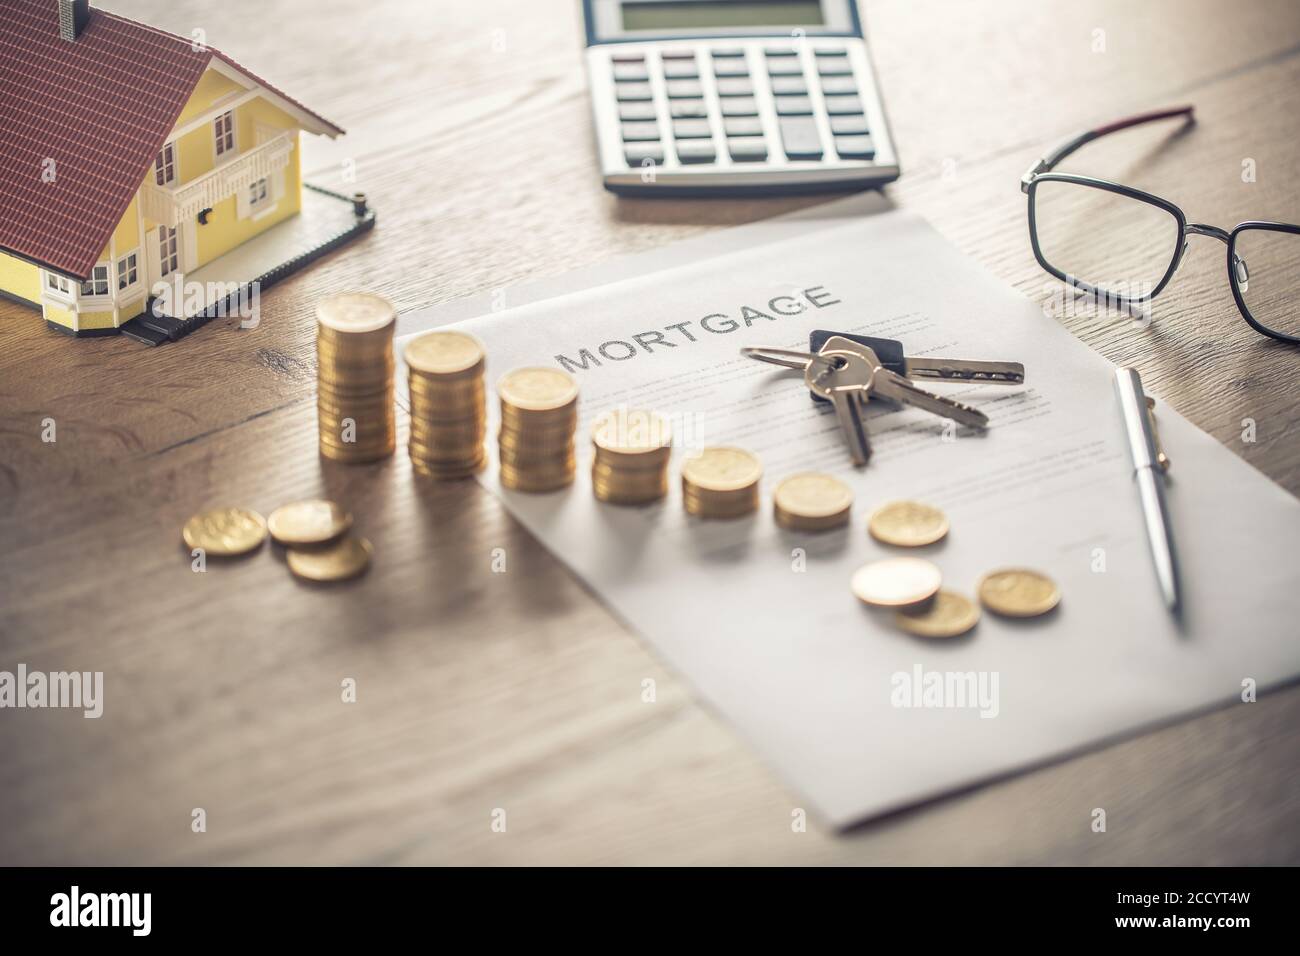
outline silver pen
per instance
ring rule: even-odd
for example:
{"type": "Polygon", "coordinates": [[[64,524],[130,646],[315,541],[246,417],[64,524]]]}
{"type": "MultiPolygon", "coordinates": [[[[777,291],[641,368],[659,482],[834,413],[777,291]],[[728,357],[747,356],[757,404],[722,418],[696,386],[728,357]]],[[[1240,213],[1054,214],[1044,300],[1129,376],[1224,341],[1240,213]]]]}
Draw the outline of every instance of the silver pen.
{"type": "Polygon", "coordinates": [[[1166,604],[1170,611],[1177,615],[1180,606],[1179,571],[1165,496],[1164,476],[1170,462],[1159,447],[1150,410],[1154,402],[1146,398],[1137,370],[1130,368],[1118,368],[1115,373],[1115,386],[1134,470],[1133,477],[1137,485],[1153,562],[1160,588],[1166,604]]]}

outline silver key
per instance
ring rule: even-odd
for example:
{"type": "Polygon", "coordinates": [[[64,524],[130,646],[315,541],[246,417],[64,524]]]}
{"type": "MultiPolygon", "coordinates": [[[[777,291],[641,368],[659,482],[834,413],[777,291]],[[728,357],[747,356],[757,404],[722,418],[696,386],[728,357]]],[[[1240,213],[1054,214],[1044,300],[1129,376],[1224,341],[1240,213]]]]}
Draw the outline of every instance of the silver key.
{"type": "MultiPolygon", "coordinates": [[[[989,384],[1020,385],[1024,383],[1025,373],[1023,363],[948,359],[940,357],[904,358],[903,374],[910,379],[928,381],[967,382],[989,384]]],[[[822,347],[823,351],[835,349],[862,350],[871,351],[869,347],[842,336],[831,336],[822,347]]]]}
{"type": "MultiPolygon", "coordinates": [[[[981,411],[971,406],[924,390],[906,378],[887,369],[880,363],[872,349],[859,345],[853,350],[839,350],[825,349],[819,354],[825,358],[844,357],[857,357],[872,371],[863,388],[863,398],[877,397],[918,408],[971,427],[986,428],[989,418],[981,411]]],[[[853,378],[862,378],[860,371],[853,378]]]]}
{"type": "Polygon", "coordinates": [[[871,455],[871,448],[861,417],[862,405],[874,371],[867,361],[854,353],[847,353],[839,357],[831,357],[824,361],[818,356],[808,363],[805,372],[805,382],[814,393],[829,400],[833,406],[852,459],[856,466],[865,466],[871,455]]]}

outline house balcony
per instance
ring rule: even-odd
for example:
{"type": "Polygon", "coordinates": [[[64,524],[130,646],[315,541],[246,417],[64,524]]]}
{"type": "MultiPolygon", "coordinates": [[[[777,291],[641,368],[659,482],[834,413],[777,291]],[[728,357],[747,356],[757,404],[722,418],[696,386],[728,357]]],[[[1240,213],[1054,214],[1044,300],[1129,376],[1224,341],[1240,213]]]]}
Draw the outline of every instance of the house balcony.
{"type": "Polygon", "coordinates": [[[282,170],[287,166],[296,138],[296,130],[287,130],[186,183],[175,187],[160,187],[149,181],[140,189],[141,213],[146,219],[171,227],[191,219],[204,209],[215,207],[217,203],[247,189],[254,182],[282,170]]]}

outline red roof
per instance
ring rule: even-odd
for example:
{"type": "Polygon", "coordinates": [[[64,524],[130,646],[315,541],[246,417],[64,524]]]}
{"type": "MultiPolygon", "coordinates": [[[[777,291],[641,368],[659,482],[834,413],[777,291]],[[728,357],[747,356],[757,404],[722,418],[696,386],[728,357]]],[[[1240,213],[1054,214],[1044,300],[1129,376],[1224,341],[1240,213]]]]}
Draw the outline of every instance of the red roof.
{"type": "Polygon", "coordinates": [[[60,38],[57,0],[0,0],[0,248],[49,268],[80,278],[87,278],[209,63],[216,57],[319,122],[334,136],[343,132],[211,48],[195,51],[191,41],[97,9],[73,43],[60,38]]]}

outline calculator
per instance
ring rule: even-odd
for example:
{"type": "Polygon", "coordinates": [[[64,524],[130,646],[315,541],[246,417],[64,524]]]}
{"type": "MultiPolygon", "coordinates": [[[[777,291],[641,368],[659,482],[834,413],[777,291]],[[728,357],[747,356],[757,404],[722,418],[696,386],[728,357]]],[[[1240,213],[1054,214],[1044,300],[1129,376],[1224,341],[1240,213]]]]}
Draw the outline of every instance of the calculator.
{"type": "Polygon", "coordinates": [[[604,186],[617,193],[643,195],[715,195],[795,193],[876,186],[898,178],[900,169],[854,0],[585,0],[586,60],[604,186]]]}

